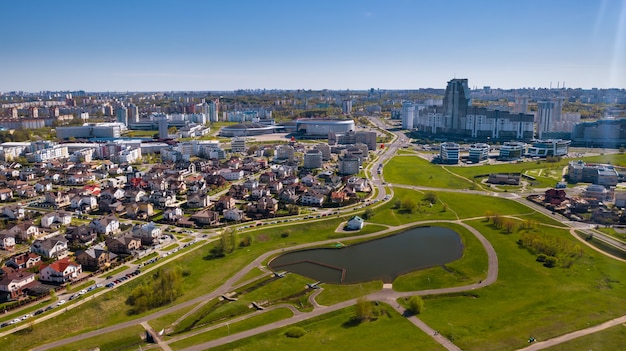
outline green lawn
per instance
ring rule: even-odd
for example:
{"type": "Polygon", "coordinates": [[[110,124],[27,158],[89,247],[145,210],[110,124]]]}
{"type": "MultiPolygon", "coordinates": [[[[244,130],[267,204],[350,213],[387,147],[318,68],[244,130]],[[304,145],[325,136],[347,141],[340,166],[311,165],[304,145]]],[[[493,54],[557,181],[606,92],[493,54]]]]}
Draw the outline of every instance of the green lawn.
{"type": "Polygon", "coordinates": [[[320,286],[324,289],[316,298],[317,303],[328,306],[340,302],[348,300],[381,290],[383,286],[382,281],[375,281],[371,282],[346,285],[324,284],[320,286]]]}
{"type": "MultiPolygon", "coordinates": [[[[529,175],[535,177],[536,179],[531,186],[540,188],[549,187],[554,187],[557,181],[561,181],[563,167],[567,166],[567,161],[563,161],[552,163],[544,161],[538,162],[524,162],[489,165],[472,166],[466,167],[446,166],[448,170],[469,179],[473,179],[477,176],[482,175],[487,175],[491,173],[520,173],[529,175]]],[[[483,177],[475,179],[483,179],[483,177]]]]}
{"type": "Polygon", "coordinates": [[[372,223],[376,223],[395,226],[418,221],[440,219],[447,219],[451,220],[456,219],[455,215],[450,211],[444,211],[444,207],[442,203],[438,202],[432,206],[422,202],[424,196],[424,192],[409,189],[394,187],[394,196],[392,200],[373,210],[374,216],[366,221],[372,223]],[[402,209],[395,209],[393,208],[397,200],[410,200],[416,203],[421,204],[411,213],[402,209]]]}
{"type": "Polygon", "coordinates": [[[220,338],[232,334],[255,328],[267,324],[289,318],[293,316],[293,312],[286,308],[279,308],[274,310],[263,312],[240,321],[231,323],[221,327],[174,342],[168,345],[174,350],[176,350],[192,346],[206,341],[220,338]]]}
{"type": "Polygon", "coordinates": [[[623,325],[618,325],[613,327],[568,341],[545,349],[549,351],[560,351],[583,350],[617,350],[624,349],[624,345],[626,344],[626,327],[623,325]]]}
{"type": "MultiPolygon", "coordinates": [[[[454,338],[455,343],[464,350],[510,350],[527,346],[527,338],[532,335],[541,341],[611,319],[626,314],[626,306],[623,299],[626,293],[626,271],[623,264],[601,255],[583,245],[584,256],[569,268],[546,268],[534,260],[535,256],[518,247],[516,242],[521,233],[503,234],[484,221],[472,221],[472,225],[488,238],[497,251],[500,269],[497,282],[488,287],[473,292],[479,296],[452,296],[432,297],[425,300],[425,309],[420,318],[447,337],[454,338]]],[[[544,227],[540,227],[541,231],[579,243],[566,230],[544,227]]]]}
{"type": "Polygon", "coordinates": [[[62,346],[50,349],[53,351],[64,351],[91,350],[97,348],[102,351],[136,350],[140,346],[146,346],[146,343],[142,340],[141,336],[145,333],[145,329],[141,326],[137,325],[132,327],[98,336],[62,346]]]}
{"type": "Polygon", "coordinates": [[[211,349],[213,350],[270,350],[274,351],[287,350],[311,351],[328,350],[370,350],[375,349],[398,350],[422,350],[427,351],[445,350],[443,347],[385,304],[380,304],[381,317],[373,321],[360,323],[355,323],[352,318],[354,314],[354,308],[347,308],[296,324],[307,332],[304,336],[297,338],[289,338],[284,335],[289,326],[211,349]]]}
{"type": "Polygon", "coordinates": [[[432,164],[420,157],[401,156],[392,158],[385,166],[383,173],[385,180],[390,183],[394,183],[430,187],[438,188],[461,189],[471,188],[473,184],[471,182],[454,175],[445,170],[443,166],[432,164]]]}

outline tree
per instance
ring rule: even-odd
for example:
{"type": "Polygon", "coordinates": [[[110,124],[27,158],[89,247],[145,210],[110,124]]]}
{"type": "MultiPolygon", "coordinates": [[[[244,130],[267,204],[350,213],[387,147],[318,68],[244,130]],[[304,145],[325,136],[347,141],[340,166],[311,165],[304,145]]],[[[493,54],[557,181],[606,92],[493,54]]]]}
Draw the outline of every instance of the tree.
{"type": "Polygon", "coordinates": [[[358,297],[355,307],[355,319],[359,321],[371,320],[372,316],[372,309],[371,302],[364,297],[360,297],[359,299],[358,297]]]}
{"type": "Polygon", "coordinates": [[[415,315],[420,314],[424,307],[424,302],[421,296],[417,295],[416,295],[409,297],[408,304],[408,310],[415,315]]]}
{"type": "Polygon", "coordinates": [[[504,220],[503,218],[503,223],[502,225],[505,230],[507,233],[511,233],[515,230],[517,225],[516,221],[510,218],[505,218],[504,220]]]}
{"type": "Polygon", "coordinates": [[[438,200],[437,196],[434,192],[428,191],[430,192],[426,192],[424,196],[424,200],[430,202],[431,204],[435,204],[438,200]]]}
{"type": "Polygon", "coordinates": [[[257,145],[253,145],[248,149],[247,154],[250,155],[255,155],[259,148],[257,145]]]}
{"type": "Polygon", "coordinates": [[[266,148],[264,151],[263,156],[270,158],[274,156],[275,152],[274,153],[274,149],[270,148],[266,148]]]}
{"type": "Polygon", "coordinates": [[[363,214],[363,219],[370,219],[374,216],[374,212],[371,208],[367,208],[363,214]]]}
{"type": "Polygon", "coordinates": [[[221,233],[220,238],[220,244],[224,253],[227,254],[234,252],[236,239],[235,234],[233,230],[229,228],[227,228],[221,233]]]}
{"type": "Polygon", "coordinates": [[[407,211],[407,212],[412,213],[414,212],[417,206],[417,204],[412,200],[408,198],[406,198],[402,200],[402,208],[407,211]]]}

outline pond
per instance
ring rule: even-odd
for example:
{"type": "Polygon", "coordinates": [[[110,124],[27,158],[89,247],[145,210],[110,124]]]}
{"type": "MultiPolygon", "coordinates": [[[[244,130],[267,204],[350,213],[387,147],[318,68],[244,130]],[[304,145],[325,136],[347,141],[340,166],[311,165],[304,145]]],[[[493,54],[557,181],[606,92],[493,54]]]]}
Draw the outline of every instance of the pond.
{"type": "Polygon", "coordinates": [[[412,271],[446,264],[461,258],[463,253],[463,246],[460,236],[452,229],[434,226],[414,228],[398,234],[341,248],[327,248],[313,249],[290,252],[277,257],[270,262],[269,267],[276,272],[282,270],[299,274],[322,282],[340,284],[347,284],[379,280],[389,284],[397,277],[412,271]]]}

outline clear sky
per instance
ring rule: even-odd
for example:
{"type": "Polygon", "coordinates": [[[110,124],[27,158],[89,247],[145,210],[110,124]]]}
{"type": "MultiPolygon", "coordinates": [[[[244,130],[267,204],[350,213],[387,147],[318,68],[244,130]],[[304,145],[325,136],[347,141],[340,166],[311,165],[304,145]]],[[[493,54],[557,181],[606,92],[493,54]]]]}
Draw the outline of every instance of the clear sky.
{"type": "Polygon", "coordinates": [[[490,86],[500,88],[547,87],[565,83],[567,87],[626,88],[626,0],[379,0],[197,0],[162,1],[158,0],[57,0],[6,0],[1,3],[0,38],[0,91],[83,90],[92,91],[219,90],[248,89],[386,89],[443,88],[451,78],[468,78],[470,86],[490,86]]]}

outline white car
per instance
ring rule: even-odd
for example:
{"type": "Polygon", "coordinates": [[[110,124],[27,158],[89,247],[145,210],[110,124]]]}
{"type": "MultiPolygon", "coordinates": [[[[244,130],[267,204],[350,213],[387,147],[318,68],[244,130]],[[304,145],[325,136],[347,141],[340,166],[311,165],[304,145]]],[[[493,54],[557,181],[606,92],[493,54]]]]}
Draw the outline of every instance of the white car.
{"type": "Polygon", "coordinates": [[[65,300],[61,300],[57,302],[57,306],[58,304],[59,306],[64,304],[66,301],[65,300]]]}

